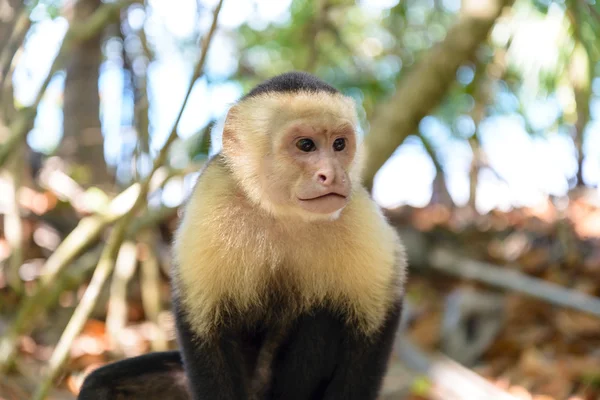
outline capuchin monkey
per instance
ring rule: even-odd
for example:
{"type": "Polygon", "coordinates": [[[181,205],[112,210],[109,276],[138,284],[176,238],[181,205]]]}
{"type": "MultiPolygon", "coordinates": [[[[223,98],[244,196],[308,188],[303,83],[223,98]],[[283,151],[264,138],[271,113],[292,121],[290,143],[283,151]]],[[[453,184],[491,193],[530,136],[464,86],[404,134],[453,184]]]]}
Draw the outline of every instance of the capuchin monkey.
{"type": "Polygon", "coordinates": [[[401,314],[406,264],[402,243],[360,181],[364,150],[357,132],[358,122],[353,101],[313,75],[293,71],[272,78],[254,88],[230,109],[223,128],[222,151],[211,159],[203,169],[187,205],[174,241],[173,299],[180,352],[160,352],[123,360],[97,369],[86,378],[79,399],[304,400],[369,400],[378,398],[401,314]]]}

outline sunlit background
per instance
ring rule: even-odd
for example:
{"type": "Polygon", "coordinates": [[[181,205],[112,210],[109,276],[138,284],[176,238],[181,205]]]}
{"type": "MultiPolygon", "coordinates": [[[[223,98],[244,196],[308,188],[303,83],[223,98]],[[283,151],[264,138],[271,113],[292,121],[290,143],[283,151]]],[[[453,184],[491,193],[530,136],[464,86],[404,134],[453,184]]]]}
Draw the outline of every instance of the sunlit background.
{"type": "Polygon", "coordinates": [[[364,183],[406,245],[409,268],[404,316],[384,386],[385,400],[472,400],[472,389],[517,400],[592,400],[600,397],[600,6],[599,0],[223,0],[181,0],[0,0],[0,400],[31,399],[30,393],[52,393],[51,400],[73,400],[90,370],[118,359],[177,347],[173,324],[171,286],[173,235],[203,163],[220,150],[223,122],[230,106],[261,81],[290,70],[310,71],[355,100],[368,155],[364,183]]]}
{"type": "MultiPolygon", "coordinates": [[[[535,206],[544,202],[548,195],[564,196],[573,184],[577,163],[571,128],[566,123],[574,110],[574,96],[568,82],[560,82],[550,90],[544,87],[543,76],[560,73],[573,45],[568,39],[564,7],[558,2],[551,3],[546,14],[539,11],[529,2],[521,1],[514,8],[517,17],[507,21],[499,21],[492,31],[492,43],[502,47],[510,40],[505,62],[524,80],[516,89],[499,80],[486,117],[480,122],[478,135],[491,169],[481,169],[476,207],[482,213],[494,208],[506,210],[513,206],[535,206]]],[[[207,29],[211,18],[197,7],[214,8],[215,1],[178,0],[177,4],[164,0],[152,0],[146,9],[138,7],[128,13],[126,29],[134,31],[144,28],[156,54],[148,69],[151,149],[159,149],[168,134],[189,83],[197,50],[195,36],[207,29]]],[[[290,0],[266,1],[227,0],[221,15],[222,30],[217,33],[207,61],[206,76],[196,83],[178,130],[180,137],[189,138],[213,119],[221,121],[232,103],[244,93],[242,85],[232,78],[237,69],[241,43],[230,33],[245,23],[258,32],[271,24],[290,24],[290,0]]],[[[373,64],[375,76],[384,80],[401,72],[404,67],[402,58],[391,55],[379,57],[401,40],[406,45],[418,49],[442,38],[444,29],[440,24],[424,24],[434,0],[410,1],[408,21],[419,27],[402,38],[393,38],[381,23],[399,1],[363,0],[347,19],[363,31],[353,33],[348,26],[348,35],[357,48],[357,63],[373,64]]],[[[133,95],[125,83],[122,67],[122,46],[141,46],[135,39],[123,42],[115,38],[105,43],[104,50],[107,60],[102,64],[100,83],[102,126],[106,159],[122,182],[130,179],[132,154],[137,138],[131,127],[133,95]]],[[[465,139],[474,134],[475,125],[469,114],[474,100],[468,93],[451,97],[457,117],[451,122],[435,115],[424,118],[419,125],[420,131],[432,144],[443,166],[449,193],[457,205],[465,205],[469,196],[469,168],[473,152],[465,139]]],[[[373,194],[380,204],[388,207],[406,204],[423,207],[430,201],[435,168],[420,139],[415,136],[408,139],[377,174],[373,194]]],[[[32,102],[67,29],[67,23],[62,17],[48,18],[48,2],[40,1],[31,16],[37,22],[28,38],[24,54],[15,74],[16,98],[25,105],[32,102]]],[[[51,153],[58,145],[62,132],[62,93],[64,74],[56,74],[42,102],[28,142],[36,151],[51,153]]],[[[583,177],[587,185],[596,186],[600,180],[600,101],[600,79],[595,77],[590,105],[591,119],[585,130],[583,177]]],[[[293,65],[265,43],[250,50],[247,59],[261,71],[293,69],[293,65]]],[[[163,193],[163,201],[170,205],[178,205],[188,191],[171,182],[163,193]]],[[[474,78],[473,66],[465,65],[456,73],[460,85],[468,85],[474,78]]],[[[450,19],[460,10],[460,0],[445,0],[440,3],[450,19]]],[[[213,131],[212,154],[220,148],[220,127],[218,123],[213,131]]],[[[346,87],[345,92],[354,97],[360,107],[363,99],[359,88],[346,87]]]]}

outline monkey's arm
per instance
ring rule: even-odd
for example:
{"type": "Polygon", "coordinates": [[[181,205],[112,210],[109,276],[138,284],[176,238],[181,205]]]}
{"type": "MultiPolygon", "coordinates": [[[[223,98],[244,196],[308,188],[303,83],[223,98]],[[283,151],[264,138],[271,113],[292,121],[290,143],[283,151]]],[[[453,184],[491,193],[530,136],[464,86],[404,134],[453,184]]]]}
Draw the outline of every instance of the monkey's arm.
{"type": "Polygon", "coordinates": [[[180,353],[176,351],[151,353],[118,361],[104,366],[97,369],[87,376],[78,396],[78,400],[117,400],[122,399],[137,400],[162,400],[166,399],[187,400],[191,398],[188,391],[180,353]]]}
{"type": "Polygon", "coordinates": [[[243,373],[243,359],[240,352],[240,342],[238,338],[227,332],[220,332],[214,341],[206,341],[194,334],[190,326],[184,318],[184,312],[178,299],[174,297],[174,306],[179,343],[193,400],[247,400],[247,394],[246,385],[243,373]]]}
{"type": "Polygon", "coordinates": [[[386,370],[402,311],[402,297],[388,313],[385,323],[381,329],[372,340],[368,341],[364,338],[360,338],[351,332],[346,333],[342,341],[341,353],[337,367],[332,379],[327,388],[323,400],[373,400],[377,399],[386,370]]]}

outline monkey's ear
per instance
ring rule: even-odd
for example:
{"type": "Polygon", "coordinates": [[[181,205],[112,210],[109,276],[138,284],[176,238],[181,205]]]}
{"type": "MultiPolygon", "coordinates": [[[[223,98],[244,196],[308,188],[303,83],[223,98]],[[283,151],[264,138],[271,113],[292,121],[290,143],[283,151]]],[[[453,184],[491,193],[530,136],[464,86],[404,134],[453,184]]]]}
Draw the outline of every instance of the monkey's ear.
{"type": "Polygon", "coordinates": [[[78,400],[117,400],[121,399],[136,400],[163,400],[167,399],[182,400],[190,400],[191,396],[187,387],[187,380],[179,351],[169,351],[151,353],[118,361],[99,368],[86,377],[78,396],[78,400]]]}
{"type": "Polygon", "coordinates": [[[222,136],[222,145],[223,149],[227,151],[231,151],[239,148],[239,139],[237,136],[238,122],[238,111],[236,106],[233,106],[228,112],[224,122],[224,126],[222,136]]]}

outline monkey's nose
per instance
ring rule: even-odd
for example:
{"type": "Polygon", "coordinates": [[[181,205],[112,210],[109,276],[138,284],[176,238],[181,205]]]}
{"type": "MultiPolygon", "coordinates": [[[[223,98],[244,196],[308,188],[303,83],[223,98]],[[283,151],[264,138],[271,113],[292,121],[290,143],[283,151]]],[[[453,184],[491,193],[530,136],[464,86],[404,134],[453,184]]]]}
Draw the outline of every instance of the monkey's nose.
{"type": "Polygon", "coordinates": [[[320,172],[318,174],[318,180],[322,185],[326,185],[327,186],[332,184],[334,180],[334,173],[320,172]]]}

